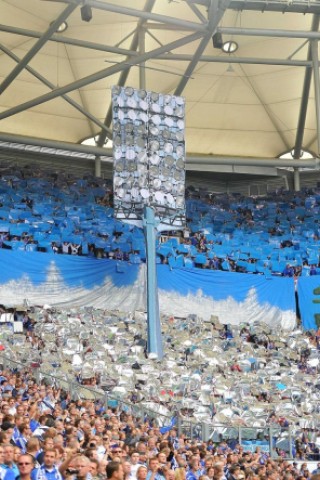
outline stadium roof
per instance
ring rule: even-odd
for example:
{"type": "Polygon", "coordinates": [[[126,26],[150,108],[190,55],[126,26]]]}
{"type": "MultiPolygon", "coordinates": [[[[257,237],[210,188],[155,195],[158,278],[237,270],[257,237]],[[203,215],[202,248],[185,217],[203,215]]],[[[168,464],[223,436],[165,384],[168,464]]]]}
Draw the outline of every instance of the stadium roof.
{"type": "Polygon", "coordinates": [[[297,158],[302,147],[318,155],[320,107],[317,111],[319,84],[318,50],[320,2],[315,0],[34,0],[0,0],[1,17],[0,34],[1,69],[0,74],[0,139],[4,140],[10,134],[75,143],[98,134],[100,147],[111,133],[111,87],[117,84],[186,96],[186,138],[187,152],[196,156],[207,155],[273,158],[293,148],[297,158]],[[218,33],[217,40],[238,42],[238,49],[231,54],[213,46],[212,36],[218,33]],[[58,34],[58,27],[67,22],[67,30],[58,34]],[[314,82],[318,87],[315,96],[314,82]]]}

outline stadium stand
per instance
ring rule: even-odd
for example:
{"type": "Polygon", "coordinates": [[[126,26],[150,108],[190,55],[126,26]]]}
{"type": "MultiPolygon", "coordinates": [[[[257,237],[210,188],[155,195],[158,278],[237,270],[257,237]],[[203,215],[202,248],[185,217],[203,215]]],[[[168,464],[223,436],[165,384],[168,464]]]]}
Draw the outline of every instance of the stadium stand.
{"type": "MultiPolygon", "coordinates": [[[[176,237],[161,236],[157,250],[158,262],[169,263],[171,268],[192,267],[270,275],[298,276],[319,274],[319,227],[318,220],[320,200],[320,191],[316,188],[296,193],[281,191],[276,196],[258,197],[207,193],[199,198],[193,189],[187,190],[187,206],[188,236],[183,231],[176,237]]],[[[0,194],[0,246],[7,249],[71,254],[111,258],[138,263],[145,260],[145,248],[143,235],[139,229],[123,224],[113,219],[112,198],[112,187],[110,181],[89,177],[80,179],[68,174],[57,176],[38,171],[37,176],[27,167],[12,172],[4,167],[1,171],[0,194]]]]}

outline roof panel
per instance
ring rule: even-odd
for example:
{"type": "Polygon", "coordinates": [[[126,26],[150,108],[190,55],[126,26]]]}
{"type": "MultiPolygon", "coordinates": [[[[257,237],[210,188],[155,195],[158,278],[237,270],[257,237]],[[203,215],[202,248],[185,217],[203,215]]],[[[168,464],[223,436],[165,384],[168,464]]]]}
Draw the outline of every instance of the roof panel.
{"type": "MultiPolygon", "coordinates": [[[[240,46],[237,52],[230,56],[213,47],[210,37],[204,53],[207,57],[204,62],[198,57],[182,95],[186,97],[187,148],[189,152],[206,154],[233,155],[276,156],[286,148],[285,142],[293,146],[298,122],[305,67],[261,65],[254,63],[266,59],[292,59],[307,60],[307,49],[303,39],[223,34],[223,40],[236,40],[240,46]],[[239,58],[244,64],[228,63],[239,58]],[[245,63],[247,58],[255,58],[252,64],[245,63]]],[[[110,87],[120,79],[120,72],[81,87],[80,91],[71,87],[74,82],[124,61],[129,64],[130,58],[110,52],[110,47],[130,48],[140,12],[144,10],[145,0],[99,0],[102,7],[108,3],[123,9],[121,14],[94,8],[91,22],[82,21],[79,7],[67,18],[68,28],[62,35],[68,38],[68,45],[55,41],[48,41],[30,61],[30,66],[59,88],[71,84],[68,95],[100,120],[104,119],[110,104],[110,87]],[[101,44],[100,50],[93,49],[92,43],[101,44]],[[133,9],[137,16],[125,15],[133,9]],[[73,39],[84,46],[72,45],[73,39]]],[[[79,141],[99,128],[63,100],[57,99],[31,108],[10,118],[1,120],[0,129],[5,132],[30,135],[64,141],[79,141]]],[[[20,58],[24,57],[49,26],[66,7],[66,3],[40,0],[0,0],[1,22],[8,29],[26,29],[32,31],[24,34],[4,32],[0,26],[0,43],[20,58]]],[[[190,26],[189,22],[200,25],[201,21],[184,1],[155,0],[152,14],[145,24],[154,24],[145,35],[146,52],[190,35],[191,30],[184,30],[182,25],[190,26]],[[165,30],[155,15],[171,16],[181,22],[179,27],[171,24],[165,30]]],[[[196,53],[201,40],[199,39],[171,51],[176,60],[150,58],[144,65],[147,89],[168,93],[174,93],[196,53]]],[[[227,10],[219,26],[237,28],[274,29],[281,31],[310,31],[313,17],[309,14],[248,11],[227,10]]],[[[28,72],[22,70],[0,97],[0,111],[5,110],[50,91],[28,72]]],[[[315,148],[315,112],[312,87],[306,122],[305,145],[310,142],[315,148]]],[[[14,69],[17,63],[1,52],[1,80],[14,69]]],[[[132,67],[126,83],[139,88],[139,67],[132,67]]],[[[206,16],[206,7],[197,6],[202,15],[206,16]]]]}

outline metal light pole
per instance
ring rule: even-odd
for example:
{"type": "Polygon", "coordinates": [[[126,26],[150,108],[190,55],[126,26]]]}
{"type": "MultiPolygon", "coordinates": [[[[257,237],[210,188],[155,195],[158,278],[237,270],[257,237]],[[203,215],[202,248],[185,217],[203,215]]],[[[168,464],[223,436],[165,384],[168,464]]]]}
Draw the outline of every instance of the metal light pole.
{"type": "MultiPolygon", "coordinates": [[[[115,86],[112,90],[114,181],[114,196],[115,218],[142,228],[144,233],[146,248],[147,278],[147,324],[148,352],[161,361],[163,353],[157,281],[156,256],[156,233],[162,230],[174,230],[183,228],[185,221],[185,157],[184,124],[185,109],[183,98],[175,95],[166,95],[130,87],[115,86]]],[[[143,71],[140,80],[144,86],[143,71]]]]}

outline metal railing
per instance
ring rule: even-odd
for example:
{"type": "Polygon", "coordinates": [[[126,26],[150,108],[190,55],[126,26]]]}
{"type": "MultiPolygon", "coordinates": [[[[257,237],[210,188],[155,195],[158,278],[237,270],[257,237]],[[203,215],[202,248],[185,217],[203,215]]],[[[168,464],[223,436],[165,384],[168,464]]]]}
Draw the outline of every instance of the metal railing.
{"type": "MultiPolygon", "coordinates": [[[[216,443],[226,440],[241,444],[245,450],[254,451],[257,447],[270,454],[271,458],[278,458],[277,445],[280,441],[279,449],[286,451],[286,459],[293,459],[294,440],[302,431],[302,427],[281,427],[277,425],[270,425],[262,427],[236,425],[230,424],[219,424],[214,421],[214,416],[211,423],[202,423],[189,420],[181,416],[177,410],[175,425],[179,435],[184,434],[187,439],[205,441],[211,439],[216,443]]],[[[11,359],[5,355],[0,354],[0,363],[4,369],[15,370],[26,370],[32,373],[38,384],[44,383],[61,389],[68,393],[73,400],[82,399],[102,402],[105,407],[112,408],[131,414],[135,417],[155,421],[159,424],[165,426],[172,425],[172,416],[168,416],[148,408],[138,403],[128,402],[97,387],[89,387],[61,376],[50,374],[42,370],[39,364],[27,365],[11,359]]],[[[311,453],[310,459],[318,460],[318,456],[313,458],[311,453]]]]}

